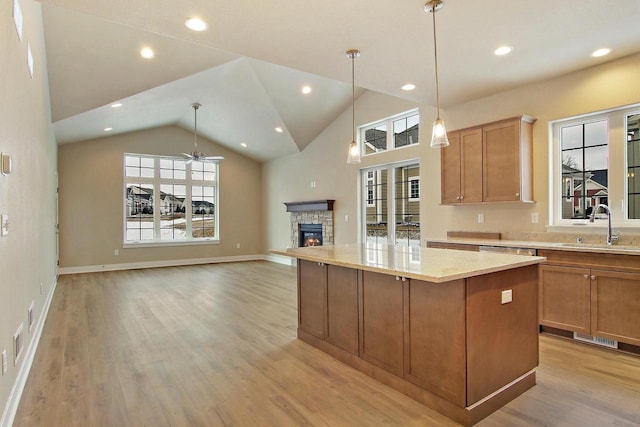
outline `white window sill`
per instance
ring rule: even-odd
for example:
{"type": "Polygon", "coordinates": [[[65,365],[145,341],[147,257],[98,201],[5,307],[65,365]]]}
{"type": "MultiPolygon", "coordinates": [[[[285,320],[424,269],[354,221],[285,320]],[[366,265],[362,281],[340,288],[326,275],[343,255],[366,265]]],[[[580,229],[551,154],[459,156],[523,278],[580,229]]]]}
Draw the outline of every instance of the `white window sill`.
{"type": "Polygon", "coordinates": [[[187,240],[161,241],[151,241],[129,242],[123,242],[123,248],[141,248],[160,247],[183,246],[202,245],[219,244],[221,240],[212,238],[210,239],[187,240]]]}

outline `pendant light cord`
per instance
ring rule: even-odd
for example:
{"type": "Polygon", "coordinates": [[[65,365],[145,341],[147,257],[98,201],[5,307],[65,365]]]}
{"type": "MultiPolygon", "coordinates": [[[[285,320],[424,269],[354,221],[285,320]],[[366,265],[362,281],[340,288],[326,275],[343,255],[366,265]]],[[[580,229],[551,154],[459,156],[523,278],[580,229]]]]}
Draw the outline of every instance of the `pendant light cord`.
{"type": "Polygon", "coordinates": [[[355,141],[355,74],[354,70],[355,64],[354,66],[355,60],[355,53],[351,55],[352,63],[352,140],[355,141]]]}
{"type": "Polygon", "coordinates": [[[439,89],[438,66],[437,52],[436,29],[436,17],[435,19],[436,10],[435,5],[432,12],[433,22],[433,29],[434,51],[435,72],[436,92],[437,114],[437,120],[441,119],[440,118],[439,113],[440,113],[439,104],[439,89]]]}
{"type": "Polygon", "coordinates": [[[196,105],[193,106],[194,110],[194,145],[195,153],[197,153],[197,114],[198,106],[196,105]]]}

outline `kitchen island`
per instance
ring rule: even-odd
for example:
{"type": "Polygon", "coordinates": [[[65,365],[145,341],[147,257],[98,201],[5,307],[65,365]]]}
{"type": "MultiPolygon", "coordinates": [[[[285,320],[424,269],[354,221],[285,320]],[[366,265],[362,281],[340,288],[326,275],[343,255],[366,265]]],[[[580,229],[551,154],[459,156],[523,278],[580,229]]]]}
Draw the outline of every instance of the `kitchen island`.
{"type": "Polygon", "coordinates": [[[544,258],[438,249],[367,244],[297,248],[271,252],[298,258],[298,338],[360,371],[465,425],[472,425],[535,385],[535,369],[538,364],[538,265],[544,258]]]}

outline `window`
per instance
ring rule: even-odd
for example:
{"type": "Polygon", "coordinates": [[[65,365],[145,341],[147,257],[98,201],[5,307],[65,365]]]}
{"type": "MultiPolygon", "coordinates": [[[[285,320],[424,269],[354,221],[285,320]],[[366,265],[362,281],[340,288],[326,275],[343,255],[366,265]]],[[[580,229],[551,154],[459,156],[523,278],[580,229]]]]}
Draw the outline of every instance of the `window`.
{"type": "Polygon", "coordinates": [[[217,218],[218,220],[218,164],[214,162],[188,162],[184,159],[180,158],[133,154],[124,154],[125,198],[124,242],[135,244],[147,243],[154,244],[203,241],[208,242],[219,240],[217,218]]]}
{"type": "Polygon", "coordinates": [[[362,181],[364,185],[364,198],[363,202],[364,228],[363,233],[365,243],[386,243],[410,246],[420,246],[420,190],[419,183],[420,168],[418,163],[406,163],[402,164],[386,165],[362,171],[362,181]]]}
{"type": "Polygon", "coordinates": [[[359,128],[359,135],[364,147],[364,155],[367,155],[395,149],[419,143],[419,115],[417,109],[412,111],[388,118],[379,121],[359,128]],[[392,129],[392,133],[387,131],[392,129]]]}
{"type": "MultiPolygon", "coordinates": [[[[553,209],[552,224],[559,225],[588,224],[587,220],[599,205],[607,205],[611,210],[612,222],[618,226],[640,226],[640,180],[636,178],[636,172],[640,171],[640,136],[638,132],[640,117],[640,106],[634,106],[551,122],[553,137],[551,154],[553,169],[553,184],[550,203],[553,209]]],[[[598,209],[595,219],[606,220],[606,214],[598,209]]]]}

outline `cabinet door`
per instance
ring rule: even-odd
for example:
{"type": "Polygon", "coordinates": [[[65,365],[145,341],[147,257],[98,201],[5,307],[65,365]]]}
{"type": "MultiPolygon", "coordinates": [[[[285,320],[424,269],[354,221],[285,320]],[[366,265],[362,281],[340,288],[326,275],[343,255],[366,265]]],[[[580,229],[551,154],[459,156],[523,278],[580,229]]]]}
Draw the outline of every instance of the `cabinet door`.
{"type": "Polygon", "coordinates": [[[539,320],[541,325],[587,334],[591,334],[590,311],[590,270],[583,268],[575,268],[541,265],[539,272],[539,320]]]}
{"type": "Polygon", "coordinates": [[[483,201],[483,163],[482,159],[483,149],[483,133],[481,128],[460,131],[461,157],[461,197],[460,201],[463,203],[478,203],[483,201]]]}
{"type": "Polygon", "coordinates": [[[324,339],[326,335],[327,315],[327,272],[326,265],[321,263],[303,260],[298,260],[298,310],[299,328],[319,338],[324,339]]]}
{"type": "Polygon", "coordinates": [[[485,202],[517,201],[521,200],[520,189],[521,176],[520,163],[520,120],[503,122],[488,126],[483,128],[483,189],[485,202]]]}
{"type": "Polygon", "coordinates": [[[638,346],[640,346],[640,274],[630,273],[623,273],[599,270],[592,270],[591,293],[591,328],[592,334],[638,346]]]}
{"type": "Polygon", "coordinates": [[[358,270],[330,265],[327,267],[327,307],[328,318],[327,341],[336,346],[344,350],[356,355],[358,354],[358,295],[357,282],[358,270]]]}
{"type": "Polygon", "coordinates": [[[403,374],[403,282],[390,275],[363,271],[360,292],[360,354],[361,358],[375,365],[399,376],[403,374]]]}
{"type": "Polygon", "coordinates": [[[465,279],[444,283],[433,283],[412,279],[404,288],[409,290],[404,292],[405,304],[405,349],[404,378],[417,385],[433,392],[461,406],[466,407],[465,287],[465,279]]]}
{"type": "Polygon", "coordinates": [[[461,157],[460,132],[453,132],[448,134],[448,137],[450,145],[441,149],[441,204],[453,204],[460,203],[461,177],[461,157]]]}

